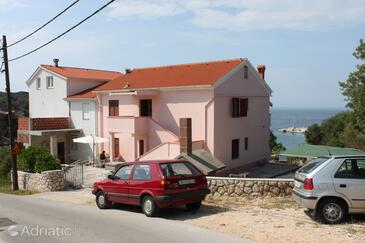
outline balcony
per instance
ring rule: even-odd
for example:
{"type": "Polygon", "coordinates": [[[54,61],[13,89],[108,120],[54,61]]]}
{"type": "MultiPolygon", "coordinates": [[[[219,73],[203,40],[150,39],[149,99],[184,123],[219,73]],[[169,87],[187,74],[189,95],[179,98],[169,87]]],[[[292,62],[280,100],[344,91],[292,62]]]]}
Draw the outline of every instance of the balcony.
{"type": "Polygon", "coordinates": [[[107,124],[108,130],[109,132],[120,133],[147,133],[148,131],[148,117],[144,117],[124,116],[109,116],[107,120],[107,124]]]}

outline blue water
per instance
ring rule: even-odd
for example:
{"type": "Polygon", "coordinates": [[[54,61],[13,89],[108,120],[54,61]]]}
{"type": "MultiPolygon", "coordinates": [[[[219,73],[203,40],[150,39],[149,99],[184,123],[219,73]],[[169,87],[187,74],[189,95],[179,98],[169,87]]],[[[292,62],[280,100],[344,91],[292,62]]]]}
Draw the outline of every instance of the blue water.
{"type": "Polygon", "coordinates": [[[293,125],[296,127],[307,127],[315,123],[320,123],[324,120],[340,112],[345,111],[342,109],[305,109],[283,108],[272,108],[271,111],[271,128],[275,136],[277,136],[277,141],[283,144],[286,148],[290,148],[295,147],[301,145],[305,143],[305,139],[304,134],[298,134],[282,133],[277,130],[283,128],[292,127],[293,125]]]}

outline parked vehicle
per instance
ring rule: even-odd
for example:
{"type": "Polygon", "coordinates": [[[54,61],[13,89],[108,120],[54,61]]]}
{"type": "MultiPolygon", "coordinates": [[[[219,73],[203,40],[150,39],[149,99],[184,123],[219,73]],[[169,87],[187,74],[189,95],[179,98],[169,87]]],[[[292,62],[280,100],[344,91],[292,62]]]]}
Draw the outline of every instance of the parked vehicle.
{"type": "Polygon", "coordinates": [[[300,205],[311,210],[314,215],[318,216],[325,222],[329,224],[341,223],[348,214],[365,213],[365,156],[333,156],[331,157],[320,157],[315,159],[298,170],[295,175],[293,197],[300,205]]]}
{"type": "Polygon", "coordinates": [[[136,205],[142,206],[142,210],[146,216],[155,216],[159,209],[171,206],[184,205],[191,210],[199,210],[202,201],[209,192],[205,175],[198,170],[194,165],[187,161],[173,160],[166,160],[164,161],[150,161],[126,163],[117,170],[115,174],[109,176],[108,179],[94,183],[93,190],[93,194],[96,195],[96,204],[101,209],[109,208],[114,203],[118,203],[136,205]]]}

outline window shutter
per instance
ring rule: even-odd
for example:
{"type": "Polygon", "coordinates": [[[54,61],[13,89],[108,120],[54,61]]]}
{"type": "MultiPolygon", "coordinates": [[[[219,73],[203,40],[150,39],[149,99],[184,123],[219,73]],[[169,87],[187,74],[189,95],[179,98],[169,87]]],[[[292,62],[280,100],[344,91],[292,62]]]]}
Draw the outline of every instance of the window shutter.
{"type": "Polygon", "coordinates": [[[240,116],[246,117],[248,112],[248,99],[246,98],[244,99],[240,99],[240,116]]]}
{"type": "Polygon", "coordinates": [[[237,98],[232,98],[232,117],[239,117],[239,99],[237,98]]]}

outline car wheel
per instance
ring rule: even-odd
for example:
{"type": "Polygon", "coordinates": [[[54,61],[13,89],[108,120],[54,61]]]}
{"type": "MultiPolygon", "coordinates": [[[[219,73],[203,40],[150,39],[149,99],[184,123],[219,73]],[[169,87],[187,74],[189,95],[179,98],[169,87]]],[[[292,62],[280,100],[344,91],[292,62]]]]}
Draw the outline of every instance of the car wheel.
{"type": "Polygon", "coordinates": [[[142,210],[145,215],[149,217],[151,217],[156,216],[158,212],[158,208],[154,200],[151,196],[144,196],[142,200],[142,210]]]}
{"type": "Polygon", "coordinates": [[[97,191],[96,198],[96,203],[98,207],[98,208],[102,209],[106,209],[111,207],[112,203],[107,199],[104,193],[105,192],[100,191],[98,193],[97,191]]]}
{"type": "Polygon", "coordinates": [[[198,211],[200,208],[202,203],[201,202],[201,201],[198,202],[186,204],[187,209],[191,211],[198,211]]]}
{"type": "Polygon", "coordinates": [[[329,199],[322,202],[319,208],[319,215],[320,217],[325,223],[330,224],[334,224],[341,223],[343,220],[347,215],[347,208],[343,201],[336,199],[329,199]]]}

